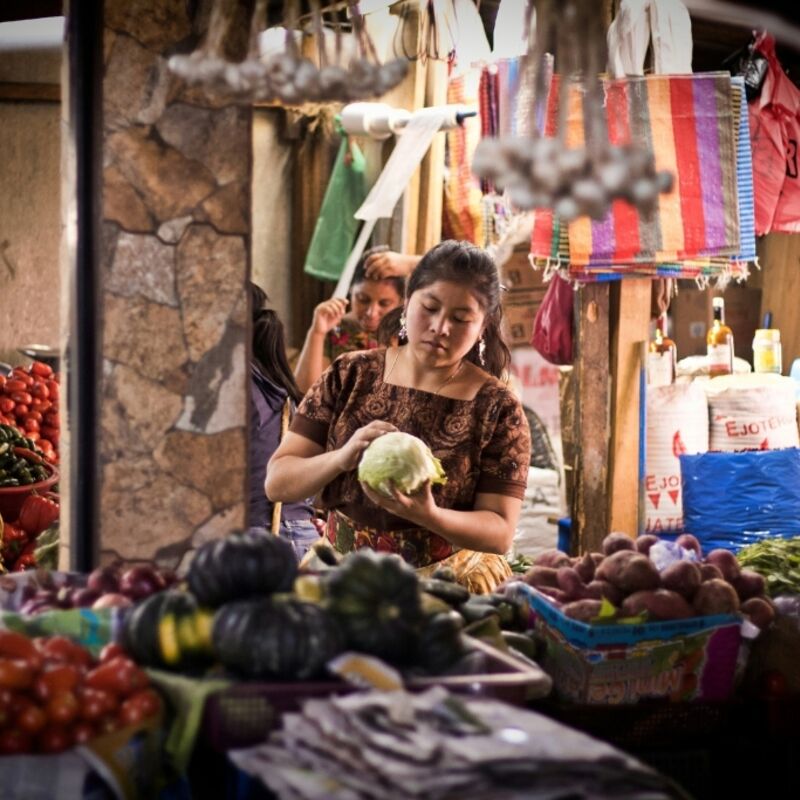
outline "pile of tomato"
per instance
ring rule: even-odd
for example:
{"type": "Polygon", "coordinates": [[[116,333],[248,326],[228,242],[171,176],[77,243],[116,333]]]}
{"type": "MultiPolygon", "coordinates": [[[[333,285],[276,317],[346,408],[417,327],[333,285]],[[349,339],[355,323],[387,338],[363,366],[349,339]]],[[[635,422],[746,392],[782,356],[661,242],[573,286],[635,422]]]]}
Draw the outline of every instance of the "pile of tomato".
{"type": "Polygon", "coordinates": [[[49,492],[45,495],[30,494],[24,501],[17,520],[10,522],[0,521],[0,533],[2,533],[2,542],[0,546],[0,561],[9,570],[20,571],[36,567],[35,551],[37,546],[37,537],[59,519],[60,512],[59,495],[49,492]]]}
{"type": "Polygon", "coordinates": [[[117,644],[106,645],[97,662],[87,650],[63,636],[30,638],[15,632],[0,630],[0,755],[27,753],[57,753],[106,733],[137,724],[159,712],[161,705],[160,695],[150,686],[147,674],[130,659],[117,644]]]}
{"type": "Polygon", "coordinates": [[[14,425],[42,451],[46,460],[55,465],[59,459],[60,423],[59,408],[60,386],[60,377],[49,365],[35,360],[29,368],[15,367],[8,376],[0,376],[0,423],[14,425]]]}

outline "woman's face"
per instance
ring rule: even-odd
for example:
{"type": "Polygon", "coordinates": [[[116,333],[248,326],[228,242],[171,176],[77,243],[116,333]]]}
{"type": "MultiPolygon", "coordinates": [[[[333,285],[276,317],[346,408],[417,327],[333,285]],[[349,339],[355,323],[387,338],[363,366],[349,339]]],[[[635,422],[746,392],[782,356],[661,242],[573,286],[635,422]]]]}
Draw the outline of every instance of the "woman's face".
{"type": "Polygon", "coordinates": [[[431,366],[443,366],[455,363],[468,354],[480,337],[484,329],[485,313],[470,288],[448,281],[437,281],[414,292],[408,301],[406,312],[406,323],[409,344],[418,358],[431,366]]]}
{"type": "Polygon", "coordinates": [[[351,310],[364,331],[372,332],[376,331],[382,318],[387,313],[401,304],[402,299],[391,282],[366,280],[354,287],[351,293],[351,310]]]}

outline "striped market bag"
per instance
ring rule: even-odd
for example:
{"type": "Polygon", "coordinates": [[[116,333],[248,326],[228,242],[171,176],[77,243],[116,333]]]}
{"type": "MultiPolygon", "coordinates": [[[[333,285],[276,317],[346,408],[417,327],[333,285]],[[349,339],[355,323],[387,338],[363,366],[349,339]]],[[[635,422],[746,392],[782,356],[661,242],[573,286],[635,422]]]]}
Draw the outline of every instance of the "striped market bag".
{"type": "MultiPolygon", "coordinates": [[[[741,83],[724,72],[692,75],[635,77],[605,82],[607,122],[611,144],[643,143],[653,149],[657,169],[668,169],[676,176],[673,191],[660,195],[657,210],[647,218],[625,201],[615,201],[607,217],[597,222],[585,216],[567,225],[560,224],[549,211],[536,211],[531,247],[532,262],[568,267],[571,278],[579,280],[611,279],[631,275],[702,278],[746,272],[747,262],[755,259],[751,165],[745,149],[749,147],[741,83]]],[[[567,146],[583,146],[583,122],[580,89],[575,87],[570,90],[565,134],[567,146]]],[[[558,109],[558,86],[554,78],[548,100],[545,135],[555,135],[558,109]]]]}

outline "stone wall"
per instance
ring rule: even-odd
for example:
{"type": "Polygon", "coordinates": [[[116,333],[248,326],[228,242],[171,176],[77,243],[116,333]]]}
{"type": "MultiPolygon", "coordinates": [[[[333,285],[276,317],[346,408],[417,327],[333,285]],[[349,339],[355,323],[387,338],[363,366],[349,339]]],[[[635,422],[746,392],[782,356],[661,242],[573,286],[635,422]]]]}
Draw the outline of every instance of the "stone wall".
{"type": "Polygon", "coordinates": [[[100,430],[100,546],[102,558],[151,559],[175,568],[197,544],[245,525],[248,272],[250,233],[251,109],[213,102],[171,76],[165,61],[175,45],[193,35],[183,0],[106,0],[104,21],[102,255],[101,330],[103,363],[100,430]]]}
{"type": "MultiPolygon", "coordinates": [[[[0,360],[15,364],[27,363],[28,359],[18,353],[16,347],[34,343],[59,347],[59,308],[60,274],[59,266],[60,222],[60,111],[58,102],[26,102],[0,101],[0,322],[0,360]]],[[[36,51],[28,53],[3,52],[0,58],[0,91],[3,82],[59,84],[60,52],[36,51]]]]}

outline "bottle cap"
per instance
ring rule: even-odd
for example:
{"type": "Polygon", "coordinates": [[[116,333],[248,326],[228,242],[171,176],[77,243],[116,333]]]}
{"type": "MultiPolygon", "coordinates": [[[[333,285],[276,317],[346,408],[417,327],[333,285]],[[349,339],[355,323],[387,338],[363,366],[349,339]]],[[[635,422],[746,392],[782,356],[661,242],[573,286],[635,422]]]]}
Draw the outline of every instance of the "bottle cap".
{"type": "Polygon", "coordinates": [[[724,299],[721,297],[713,297],[712,300],[712,307],[724,307],[724,299]]]}
{"type": "Polygon", "coordinates": [[[755,332],[755,339],[771,342],[780,342],[780,333],[779,329],[757,329],[755,332]]]}

